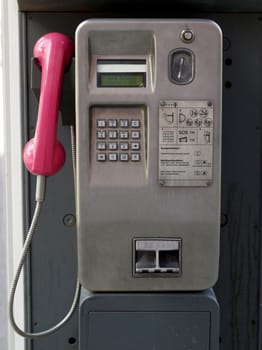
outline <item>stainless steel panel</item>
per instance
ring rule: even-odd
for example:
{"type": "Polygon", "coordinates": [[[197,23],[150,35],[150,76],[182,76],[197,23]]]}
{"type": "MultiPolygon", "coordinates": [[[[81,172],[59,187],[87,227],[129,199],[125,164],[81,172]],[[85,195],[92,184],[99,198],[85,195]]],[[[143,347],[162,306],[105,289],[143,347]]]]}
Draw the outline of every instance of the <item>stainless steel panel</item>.
{"type": "MultiPolygon", "coordinates": [[[[76,89],[77,111],[76,116],[78,157],[77,162],[78,259],[80,280],[85,288],[98,291],[129,290],[201,290],[211,286],[216,282],[218,271],[220,208],[221,94],[222,37],[220,29],[214,22],[206,20],[91,20],[80,24],[76,34],[76,89]],[[212,101],[214,129],[213,142],[213,175],[212,182],[205,188],[199,188],[199,182],[192,187],[177,188],[173,187],[160,187],[158,177],[158,147],[159,127],[158,114],[160,101],[174,100],[181,101],[212,101]],[[146,106],[148,122],[147,132],[148,146],[147,174],[137,188],[136,177],[126,176],[124,171],[112,177],[111,166],[103,166],[103,170],[93,172],[94,166],[89,138],[92,133],[90,107],[97,106],[104,107],[118,105],[122,108],[141,105],[146,106]],[[105,57],[110,57],[110,42],[113,51],[118,50],[118,57],[133,59],[141,55],[154,62],[152,71],[156,74],[147,88],[97,88],[94,82],[94,70],[97,50],[94,41],[107,36],[107,46],[103,48],[105,57]],[[134,278],[132,274],[132,240],[139,238],[179,238],[183,239],[182,263],[183,269],[180,278],[134,278]],[[176,48],[185,46],[195,54],[196,75],[193,81],[186,85],[175,85],[168,79],[168,55],[176,48]],[[185,28],[191,28],[194,32],[194,40],[186,45],[181,39],[181,34],[185,28]],[[137,35],[145,43],[136,47],[137,35]],[[94,178],[108,178],[103,182],[95,183],[94,178]],[[120,37],[125,39],[122,53],[120,37]],[[122,185],[127,178],[128,185],[122,185]]],[[[104,56],[99,52],[99,60],[104,56]]],[[[198,107],[200,102],[194,102],[198,107]]]]}

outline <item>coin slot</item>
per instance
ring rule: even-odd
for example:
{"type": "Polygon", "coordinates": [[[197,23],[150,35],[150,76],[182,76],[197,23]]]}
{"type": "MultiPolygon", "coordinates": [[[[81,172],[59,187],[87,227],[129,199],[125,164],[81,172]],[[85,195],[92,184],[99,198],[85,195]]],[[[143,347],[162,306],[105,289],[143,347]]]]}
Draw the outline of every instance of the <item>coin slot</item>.
{"type": "Polygon", "coordinates": [[[170,52],[169,57],[169,79],[174,83],[178,85],[185,85],[190,83],[193,81],[195,73],[195,64],[194,53],[190,50],[186,49],[182,48],[184,49],[176,49],[170,52]]]}

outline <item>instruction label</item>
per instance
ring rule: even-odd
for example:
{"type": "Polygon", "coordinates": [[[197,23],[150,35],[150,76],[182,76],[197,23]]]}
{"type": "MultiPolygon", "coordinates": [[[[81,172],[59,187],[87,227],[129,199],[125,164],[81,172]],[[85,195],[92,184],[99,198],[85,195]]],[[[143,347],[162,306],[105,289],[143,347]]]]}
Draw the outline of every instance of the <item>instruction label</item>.
{"type": "Polygon", "coordinates": [[[163,186],[207,186],[211,183],[213,175],[213,126],[214,122],[213,117],[213,104],[209,101],[185,101],[161,100],[159,106],[159,183],[163,186]]]}

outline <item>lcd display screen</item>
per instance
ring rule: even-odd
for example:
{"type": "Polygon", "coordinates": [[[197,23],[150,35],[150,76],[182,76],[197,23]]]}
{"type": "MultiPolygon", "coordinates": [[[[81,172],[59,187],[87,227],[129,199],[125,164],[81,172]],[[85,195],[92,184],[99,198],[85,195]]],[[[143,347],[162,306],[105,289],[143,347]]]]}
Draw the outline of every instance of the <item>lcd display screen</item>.
{"type": "Polygon", "coordinates": [[[118,87],[121,88],[141,88],[146,87],[146,81],[147,65],[146,60],[142,59],[132,60],[122,59],[118,60],[102,59],[98,59],[97,62],[97,87],[102,88],[118,87]]]}
{"type": "Polygon", "coordinates": [[[98,85],[100,87],[145,87],[145,73],[101,73],[99,74],[98,85]]]}

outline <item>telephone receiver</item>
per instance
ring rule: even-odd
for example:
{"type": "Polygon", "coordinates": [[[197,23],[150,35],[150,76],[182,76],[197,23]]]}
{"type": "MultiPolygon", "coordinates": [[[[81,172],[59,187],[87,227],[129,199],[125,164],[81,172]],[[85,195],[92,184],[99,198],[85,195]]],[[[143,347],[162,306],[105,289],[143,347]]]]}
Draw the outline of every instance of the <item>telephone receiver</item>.
{"type": "Polygon", "coordinates": [[[57,140],[57,130],[58,114],[62,87],[63,75],[66,68],[70,65],[71,59],[74,53],[74,42],[68,37],[60,33],[48,33],[39,39],[34,46],[34,56],[42,70],[39,105],[36,129],[34,137],[25,145],[23,153],[23,158],[25,166],[32,174],[36,175],[49,176],[53,175],[63,167],[65,160],[65,151],[63,145],[57,140]]]}
{"type": "Polygon", "coordinates": [[[61,169],[65,161],[65,151],[63,145],[57,140],[57,128],[58,116],[64,71],[69,65],[74,52],[74,42],[68,37],[59,33],[49,33],[40,38],[36,43],[34,49],[34,56],[42,70],[39,105],[36,129],[34,137],[25,145],[23,152],[23,157],[24,163],[29,172],[37,176],[36,185],[36,205],[33,217],[25,240],[23,249],[11,288],[9,303],[9,316],[10,322],[16,332],[20,335],[26,338],[36,338],[48,335],[53,333],[63,326],[71,317],[77,306],[80,293],[80,285],[77,279],[74,299],[68,312],[61,321],[49,329],[36,333],[30,333],[21,329],[17,324],[14,317],[14,299],[18,281],[34,234],[37,226],[43,201],[45,196],[45,189],[46,177],[53,175],[61,169]]]}

